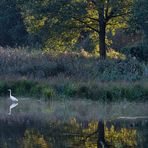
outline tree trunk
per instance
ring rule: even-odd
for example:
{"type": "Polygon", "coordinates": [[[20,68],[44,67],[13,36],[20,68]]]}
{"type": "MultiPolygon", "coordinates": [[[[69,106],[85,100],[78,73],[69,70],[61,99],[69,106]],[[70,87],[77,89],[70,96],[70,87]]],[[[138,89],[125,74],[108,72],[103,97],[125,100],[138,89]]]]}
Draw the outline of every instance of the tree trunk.
{"type": "Polygon", "coordinates": [[[105,41],[106,31],[106,24],[104,16],[104,3],[102,3],[101,5],[100,3],[99,10],[99,44],[100,54],[100,58],[105,59],[106,57],[106,45],[105,41]]]}
{"type": "Polygon", "coordinates": [[[108,148],[108,146],[105,140],[105,135],[104,122],[103,121],[99,121],[98,124],[98,135],[97,148],[108,148]]]}

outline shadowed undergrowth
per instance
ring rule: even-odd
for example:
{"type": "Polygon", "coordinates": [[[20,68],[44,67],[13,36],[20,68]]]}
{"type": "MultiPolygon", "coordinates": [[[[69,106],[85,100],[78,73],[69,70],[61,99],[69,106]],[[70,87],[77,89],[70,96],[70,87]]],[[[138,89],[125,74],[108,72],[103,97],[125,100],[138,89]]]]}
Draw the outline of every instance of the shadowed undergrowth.
{"type": "Polygon", "coordinates": [[[44,78],[55,77],[62,74],[66,77],[77,78],[86,80],[95,79],[101,81],[113,81],[120,80],[134,81],[143,79],[148,75],[147,70],[147,66],[142,63],[141,63],[135,59],[128,59],[124,60],[118,59],[111,59],[101,60],[96,58],[96,57],[84,55],[81,53],[57,53],[59,54],[45,53],[37,52],[29,53],[25,51],[16,49],[6,49],[0,48],[0,76],[5,76],[7,75],[9,77],[15,75],[15,76],[31,78],[36,79],[34,78],[40,79],[44,78]]]}
{"type": "Polygon", "coordinates": [[[0,84],[0,95],[3,96],[9,95],[7,89],[11,88],[13,92],[16,96],[20,96],[29,97],[49,99],[54,98],[58,99],[67,98],[65,99],[72,98],[82,98],[94,100],[109,101],[120,101],[126,99],[130,101],[134,101],[135,100],[140,101],[147,100],[148,92],[148,86],[147,84],[143,82],[127,83],[123,82],[119,83],[119,82],[114,83],[112,82],[108,83],[84,82],[83,83],[74,81],[67,81],[60,83],[60,84],[53,81],[45,82],[46,83],[29,80],[20,80],[14,81],[10,80],[8,81],[1,81],[0,84]]]}

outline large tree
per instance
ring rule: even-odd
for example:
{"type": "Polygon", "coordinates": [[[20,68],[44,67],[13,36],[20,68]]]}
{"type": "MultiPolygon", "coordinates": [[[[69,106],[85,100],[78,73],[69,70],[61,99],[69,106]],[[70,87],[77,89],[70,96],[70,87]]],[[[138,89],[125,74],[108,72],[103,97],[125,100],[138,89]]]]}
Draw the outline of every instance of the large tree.
{"type": "MultiPolygon", "coordinates": [[[[90,32],[95,35],[94,36],[98,38],[101,58],[106,58],[106,43],[105,41],[107,37],[106,33],[111,31],[114,35],[116,29],[121,28],[125,28],[128,17],[130,13],[132,2],[132,0],[125,0],[127,1],[121,0],[67,0],[48,0],[43,3],[40,1],[28,0],[27,7],[29,10],[23,9],[27,12],[31,13],[28,15],[32,15],[31,19],[37,20],[38,22],[41,21],[42,27],[37,27],[40,28],[38,32],[42,31],[46,34],[48,33],[50,38],[53,38],[52,37],[64,40],[66,42],[68,42],[68,39],[73,41],[74,38],[78,38],[80,34],[84,31],[86,32],[90,32]]],[[[29,20],[27,16],[26,23],[27,25],[32,24],[30,20],[29,20]]]]}

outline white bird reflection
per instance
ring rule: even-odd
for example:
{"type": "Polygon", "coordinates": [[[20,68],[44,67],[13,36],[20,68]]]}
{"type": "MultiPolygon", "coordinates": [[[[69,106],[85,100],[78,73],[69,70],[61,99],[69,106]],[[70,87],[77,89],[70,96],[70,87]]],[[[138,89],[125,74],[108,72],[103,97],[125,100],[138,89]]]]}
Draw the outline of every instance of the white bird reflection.
{"type": "Polygon", "coordinates": [[[17,103],[12,103],[9,108],[9,112],[8,115],[11,115],[11,110],[17,106],[19,104],[17,103]]]}

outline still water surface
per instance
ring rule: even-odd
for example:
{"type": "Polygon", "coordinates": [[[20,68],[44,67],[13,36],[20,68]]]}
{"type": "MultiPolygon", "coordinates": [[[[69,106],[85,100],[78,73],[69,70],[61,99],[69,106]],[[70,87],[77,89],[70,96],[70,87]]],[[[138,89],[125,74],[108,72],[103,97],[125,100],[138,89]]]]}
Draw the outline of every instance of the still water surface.
{"type": "Polygon", "coordinates": [[[0,148],[99,148],[103,147],[120,148],[148,148],[148,102],[127,102],[127,101],[111,103],[102,103],[98,101],[79,100],[75,101],[73,100],[51,101],[47,102],[25,98],[24,99],[20,98],[18,103],[13,103],[6,98],[0,98],[0,148]]]}

